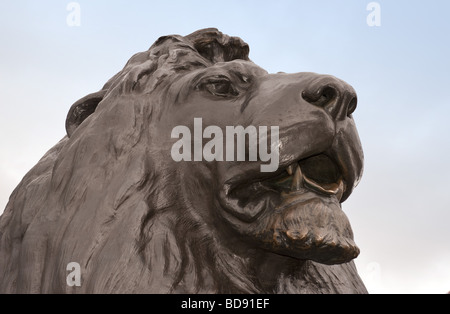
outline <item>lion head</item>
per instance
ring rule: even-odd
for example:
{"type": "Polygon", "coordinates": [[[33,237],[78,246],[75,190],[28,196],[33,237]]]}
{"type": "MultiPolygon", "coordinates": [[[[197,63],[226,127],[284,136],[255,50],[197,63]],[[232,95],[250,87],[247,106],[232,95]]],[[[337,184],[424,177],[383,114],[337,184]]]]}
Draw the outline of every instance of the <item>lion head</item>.
{"type": "MultiPolygon", "coordinates": [[[[270,74],[249,60],[249,46],[239,38],[227,36],[215,29],[203,29],[185,37],[176,35],[162,37],[147,51],[134,55],[122,70],[106,83],[100,91],[82,98],[70,108],[66,122],[67,136],[44,156],[16,188],[0,221],[0,292],[71,293],[366,293],[352,260],[359,254],[349,222],[341,207],[361,178],[363,162],[362,150],[352,115],[357,103],[356,93],[348,84],[332,76],[309,73],[287,74],[270,74]],[[261,172],[262,159],[242,161],[211,160],[176,161],[170,156],[176,140],[170,133],[179,125],[194,130],[194,120],[202,118],[203,126],[225,131],[228,126],[279,127],[277,146],[278,168],[271,172],[261,172]],[[82,286],[68,287],[66,266],[73,261],[81,266],[82,286]]],[[[191,138],[195,145],[205,145],[206,139],[191,138]]]]}

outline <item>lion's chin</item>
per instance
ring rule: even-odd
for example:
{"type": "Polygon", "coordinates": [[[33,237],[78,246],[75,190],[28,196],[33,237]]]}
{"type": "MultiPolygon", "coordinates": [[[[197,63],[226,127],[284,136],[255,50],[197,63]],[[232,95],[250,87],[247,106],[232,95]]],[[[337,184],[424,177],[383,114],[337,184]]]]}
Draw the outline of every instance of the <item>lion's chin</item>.
{"type": "Polygon", "coordinates": [[[275,253],[303,260],[310,260],[329,265],[346,263],[356,258],[360,252],[353,240],[353,233],[350,224],[337,199],[333,197],[323,197],[311,192],[288,194],[284,195],[282,203],[267,218],[265,232],[259,234],[262,238],[265,248],[275,253]]]}

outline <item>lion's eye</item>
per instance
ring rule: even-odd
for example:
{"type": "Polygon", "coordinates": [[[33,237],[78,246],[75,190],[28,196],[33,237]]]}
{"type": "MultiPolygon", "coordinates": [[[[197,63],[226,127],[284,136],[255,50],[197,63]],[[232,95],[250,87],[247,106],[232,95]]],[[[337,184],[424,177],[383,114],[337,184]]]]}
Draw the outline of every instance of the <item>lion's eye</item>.
{"type": "Polygon", "coordinates": [[[239,94],[236,90],[231,82],[228,78],[220,77],[214,77],[216,78],[211,78],[201,84],[200,83],[200,88],[207,91],[213,95],[221,97],[223,97],[238,96],[239,94]]]}

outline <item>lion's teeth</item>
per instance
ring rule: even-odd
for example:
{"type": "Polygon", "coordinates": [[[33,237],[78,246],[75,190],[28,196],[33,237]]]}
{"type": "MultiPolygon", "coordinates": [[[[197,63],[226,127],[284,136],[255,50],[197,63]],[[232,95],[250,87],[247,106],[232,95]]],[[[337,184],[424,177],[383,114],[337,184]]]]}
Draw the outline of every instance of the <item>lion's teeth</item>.
{"type": "Polygon", "coordinates": [[[312,180],[307,177],[304,177],[305,187],[314,191],[329,195],[336,195],[339,201],[341,199],[345,189],[345,185],[342,179],[339,180],[339,183],[327,184],[320,184],[312,180]]]}
{"type": "Polygon", "coordinates": [[[345,185],[343,180],[341,179],[339,183],[339,185],[338,189],[336,193],[336,196],[339,202],[341,200],[345,190],[345,185]]]}
{"type": "MultiPolygon", "coordinates": [[[[287,171],[289,175],[293,175],[293,174],[295,170],[295,166],[293,164],[291,165],[287,168],[287,171]]],[[[298,168],[298,163],[297,166],[298,168]]]]}
{"type": "Polygon", "coordinates": [[[300,167],[298,165],[297,168],[296,168],[292,182],[291,189],[292,191],[296,191],[300,190],[303,186],[303,174],[300,167]]]}

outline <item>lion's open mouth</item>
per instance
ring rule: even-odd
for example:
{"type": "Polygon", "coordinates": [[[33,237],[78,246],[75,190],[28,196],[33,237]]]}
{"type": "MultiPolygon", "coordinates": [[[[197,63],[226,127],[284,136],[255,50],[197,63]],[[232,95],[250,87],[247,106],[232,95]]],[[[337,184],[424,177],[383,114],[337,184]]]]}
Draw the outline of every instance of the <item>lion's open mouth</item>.
{"type": "Polygon", "coordinates": [[[228,212],[242,221],[257,226],[254,235],[267,250],[299,259],[307,259],[326,264],[336,264],[348,262],[358,256],[359,250],[353,240],[353,234],[348,220],[341,207],[340,203],[346,191],[345,173],[341,171],[339,165],[325,153],[298,160],[281,170],[273,176],[268,178],[256,178],[252,181],[226,187],[220,200],[222,205],[228,212]]]}
{"type": "Polygon", "coordinates": [[[278,177],[267,180],[267,181],[272,187],[286,193],[298,191],[304,188],[313,192],[326,196],[336,196],[337,200],[340,201],[345,191],[345,184],[339,168],[331,158],[324,154],[320,154],[294,163],[290,165],[278,177]]]}
{"type": "Polygon", "coordinates": [[[346,190],[346,183],[345,176],[338,165],[332,158],[325,154],[321,154],[298,160],[269,177],[256,177],[252,179],[241,177],[233,183],[225,184],[221,200],[225,208],[229,209],[232,214],[238,216],[242,221],[250,222],[254,220],[267,208],[278,208],[282,204],[302,202],[315,198],[323,199],[327,201],[339,204],[346,190]]]}

